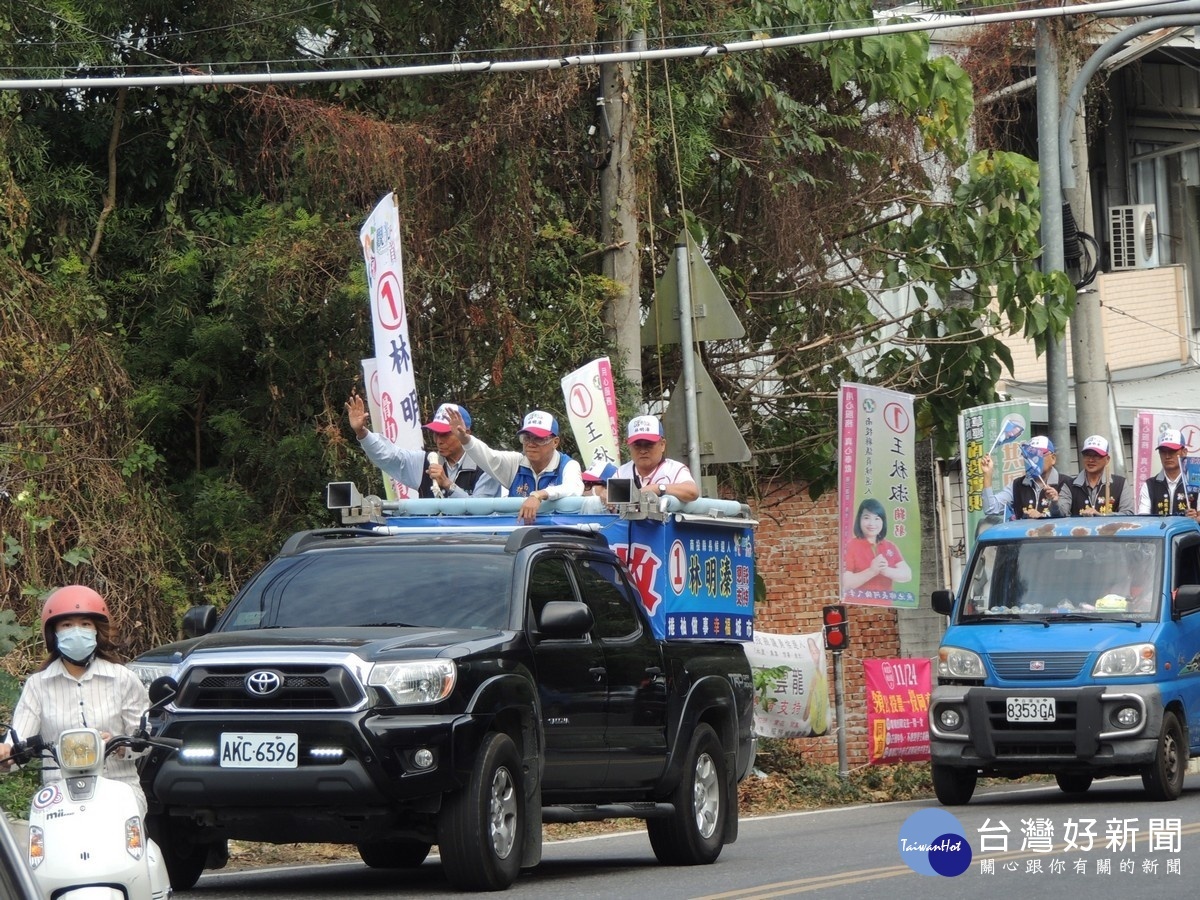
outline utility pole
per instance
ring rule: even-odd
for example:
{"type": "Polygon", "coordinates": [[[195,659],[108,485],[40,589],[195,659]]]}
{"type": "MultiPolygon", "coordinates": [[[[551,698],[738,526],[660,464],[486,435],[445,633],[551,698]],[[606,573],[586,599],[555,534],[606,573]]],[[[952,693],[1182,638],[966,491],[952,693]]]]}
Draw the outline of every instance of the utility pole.
{"type": "MultiPolygon", "coordinates": [[[[1070,90],[1062,105],[1055,142],[1059,160],[1060,185],[1083,230],[1091,229],[1086,138],[1080,127],[1083,98],[1088,84],[1105,62],[1138,37],[1156,31],[1167,32],[1162,39],[1167,40],[1176,30],[1200,26],[1200,2],[1191,1],[1144,8],[1139,12],[1149,17],[1126,27],[1110,38],[1092,54],[1075,77],[1070,90]]],[[[1119,447],[1120,433],[1110,433],[1110,401],[1102,320],[1098,294],[1094,292],[1079,293],[1071,321],[1072,351],[1076,385],[1077,434],[1082,438],[1092,433],[1108,434],[1110,440],[1119,447]]],[[[1057,214],[1057,207],[1043,182],[1043,222],[1048,214],[1057,214]]],[[[1047,132],[1039,132],[1039,142],[1044,154],[1048,155],[1047,132]]]]}
{"type": "MultiPolygon", "coordinates": [[[[1059,58],[1054,39],[1046,23],[1039,22],[1036,29],[1035,52],[1039,146],[1039,167],[1042,208],[1042,272],[1065,271],[1061,201],[1062,196],[1058,149],[1059,77],[1059,58]]],[[[1065,457],[1069,453],[1070,425],[1067,393],[1067,372],[1065,346],[1061,339],[1047,340],[1046,356],[1048,417],[1050,437],[1059,455],[1065,457]]]]}
{"type": "MultiPolygon", "coordinates": [[[[620,357],[618,364],[625,377],[640,391],[642,383],[640,277],[636,204],[636,175],[632,154],[634,122],[631,106],[630,62],[622,61],[600,64],[601,87],[597,112],[602,141],[607,141],[609,154],[600,174],[600,238],[604,248],[602,274],[622,287],[622,293],[610,303],[606,312],[606,322],[615,341],[620,357]]],[[[629,50],[627,26],[631,13],[627,0],[621,0],[611,20],[607,36],[607,44],[614,53],[629,50]]]]}

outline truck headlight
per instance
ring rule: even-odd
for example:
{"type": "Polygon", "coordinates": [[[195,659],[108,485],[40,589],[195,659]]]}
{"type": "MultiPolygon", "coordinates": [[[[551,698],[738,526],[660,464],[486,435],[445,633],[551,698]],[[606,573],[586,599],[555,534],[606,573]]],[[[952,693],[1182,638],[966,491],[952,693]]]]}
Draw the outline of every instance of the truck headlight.
{"type": "Polygon", "coordinates": [[[939,648],[937,668],[938,677],[957,679],[984,679],[985,671],[981,657],[975,652],[961,648],[949,646],[939,648]]]}
{"type": "Polygon", "coordinates": [[[1113,648],[1102,653],[1097,660],[1092,673],[1092,677],[1112,677],[1142,675],[1153,675],[1156,670],[1156,657],[1154,644],[1142,643],[1113,648]]]}
{"type": "Polygon", "coordinates": [[[368,678],[368,684],[383,689],[396,705],[406,705],[436,703],[450,695],[456,683],[457,667],[453,661],[437,659],[388,663],[378,663],[374,665],[368,678]]]}
{"type": "Polygon", "coordinates": [[[136,674],[144,686],[148,688],[158,677],[168,676],[177,680],[180,667],[179,664],[132,661],[127,664],[128,668],[136,674]]]}

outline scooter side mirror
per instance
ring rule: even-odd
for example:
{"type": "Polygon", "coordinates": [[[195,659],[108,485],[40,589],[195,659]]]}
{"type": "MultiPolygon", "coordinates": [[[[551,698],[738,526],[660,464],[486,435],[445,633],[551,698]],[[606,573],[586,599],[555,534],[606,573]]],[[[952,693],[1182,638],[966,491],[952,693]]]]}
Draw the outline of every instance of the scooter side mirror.
{"type": "Polygon", "coordinates": [[[171,676],[160,676],[153,681],[148,688],[148,692],[152,707],[159,707],[169,702],[178,693],[178,683],[171,676]]]}

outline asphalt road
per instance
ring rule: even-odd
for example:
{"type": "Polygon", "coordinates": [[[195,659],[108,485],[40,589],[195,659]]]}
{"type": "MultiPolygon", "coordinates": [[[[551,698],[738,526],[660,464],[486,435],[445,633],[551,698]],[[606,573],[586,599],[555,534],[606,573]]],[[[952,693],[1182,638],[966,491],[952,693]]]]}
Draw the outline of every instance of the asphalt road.
{"type": "MultiPolygon", "coordinates": [[[[794,813],[743,820],[738,843],[728,846],[714,866],[687,868],[659,867],[643,831],[546,844],[543,865],[521,876],[508,895],[523,898],[603,897],[607,900],[675,900],[742,900],[810,896],[848,900],[947,897],[1045,898],[1058,891],[1087,896],[1088,900],[1120,900],[1152,894],[1157,898],[1194,897],[1200,868],[1200,775],[1189,775],[1183,798],[1170,804],[1145,801],[1138,778],[1097,782],[1086,795],[1067,796],[1053,786],[1008,785],[978,793],[970,805],[951,810],[971,851],[970,865],[957,877],[917,874],[900,854],[901,836],[916,844],[914,812],[943,809],[934,801],[915,801],[794,813]]],[[[259,900],[359,898],[461,897],[446,884],[435,854],[415,871],[372,870],[357,862],[206,874],[189,895],[201,900],[259,900]]],[[[910,852],[907,857],[928,868],[928,854],[910,852]]]]}

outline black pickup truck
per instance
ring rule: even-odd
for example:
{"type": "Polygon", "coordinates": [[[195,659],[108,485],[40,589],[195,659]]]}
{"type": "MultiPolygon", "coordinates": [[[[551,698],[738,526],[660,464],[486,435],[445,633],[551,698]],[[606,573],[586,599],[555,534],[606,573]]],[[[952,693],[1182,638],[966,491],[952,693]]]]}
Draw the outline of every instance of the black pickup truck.
{"type": "Polygon", "coordinates": [[[498,533],[335,528],[295,534],[218,617],[214,607],[193,607],[183,620],[187,639],[149,651],[131,664],[147,683],[166,674],[177,691],[160,713],[156,732],[185,742],[180,753],[148,755],[142,768],[152,834],[161,846],[176,891],[193,886],[206,865],[218,864],[227,840],[352,843],[369,866],[400,868],[419,866],[436,842],[448,881],[462,890],[498,890],[541,860],[542,823],[633,817],[645,819],[652,848],[661,863],[710,864],[738,836],[737,784],[754,762],[752,674],[741,645],[731,641],[661,641],[654,638],[627,572],[601,536],[570,528],[529,526],[498,533]]]}

